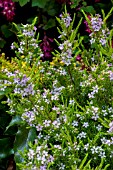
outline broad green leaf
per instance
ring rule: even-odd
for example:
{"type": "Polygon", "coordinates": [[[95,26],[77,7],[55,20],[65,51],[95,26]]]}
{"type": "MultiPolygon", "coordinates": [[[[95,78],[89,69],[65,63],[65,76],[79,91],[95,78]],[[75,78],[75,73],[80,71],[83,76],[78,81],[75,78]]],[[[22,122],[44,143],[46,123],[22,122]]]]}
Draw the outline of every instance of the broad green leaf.
{"type": "Polygon", "coordinates": [[[9,127],[17,125],[20,125],[22,122],[22,120],[20,116],[16,115],[16,116],[12,118],[11,122],[9,124],[6,128],[6,132],[9,128],[9,127]]]}
{"type": "Polygon", "coordinates": [[[18,2],[20,0],[11,0],[14,2],[18,2]]]}
{"type": "Polygon", "coordinates": [[[0,101],[5,95],[5,91],[0,91],[0,101]]]}
{"type": "Polygon", "coordinates": [[[0,159],[5,158],[14,153],[12,147],[13,149],[13,140],[12,139],[8,137],[9,138],[6,138],[0,139],[0,159]]]}
{"type": "Polygon", "coordinates": [[[8,159],[6,157],[5,159],[1,159],[0,162],[0,170],[6,170],[7,168],[8,159]]]}
{"type": "Polygon", "coordinates": [[[49,9],[51,10],[47,11],[50,16],[55,16],[56,14],[56,10],[54,9],[49,9]]]}
{"type": "Polygon", "coordinates": [[[9,123],[11,119],[11,116],[10,115],[6,113],[7,108],[8,109],[6,105],[5,104],[1,104],[0,102],[0,128],[3,132],[4,133],[6,126],[8,126],[9,123]]]}
{"type": "Polygon", "coordinates": [[[0,96],[5,95],[5,91],[0,91],[0,96]]]}
{"type": "Polygon", "coordinates": [[[55,26],[56,24],[55,19],[51,19],[53,18],[49,19],[49,20],[45,26],[44,25],[43,29],[46,30],[55,26]]]}
{"type": "Polygon", "coordinates": [[[29,0],[19,0],[19,3],[21,7],[25,5],[29,2],[31,1],[29,0]]]}
{"type": "Polygon", "coordinates": [[[80,8],[86,12],[93,14],[97,13],[96,12],[94,8],[92,7],[94,6],[88,6],[80,8]]]}
{"type": "Polygon", "coordinates": [[[1,27],[1,31],[6,38],[9,38],[12,34],[12,32],[10,31],[8,26],[6,25],[2,25],[1,27]]]}
{"type": "Polygon", "coordinates": [[[79,4],[81,0],[70,0],[72,1],[71,8],[76,8],[79,4]]]}
{"type": "Polygon", "coordinates": [[[33,142],[36,137],[36,132],[35,128],[28,129],[27,130],[25,126],[20,126],[22,127],[19,127],[17,134],[15,138],[14,146],[15,158],[16,163],[23,162],[23,159],[20,155],[18,151],[21,150],[19,151],[23,151],[26,147],[28,150],[28,144],[29,142],[33,142]]]}
{"type": "Polygon", "coordinates": [[[40,8],[44,8],[47,2],[47,0],[32,0],[32,7],[37,6],[40,8]]]}
{"type": "MultiPolygon", "coordinates": [[[[37,17],[31,17],[27,19],[27,22],[31,24],[33,23],[33,20],[37,17]]],[[[35,24],[38,22],[38,17],[37,20],[35,24]]]]}
{"type": "Polygon", "coordinates": [[[0,38],[0,48],[3,48],[5,46],[6,42],[4,39],[0,38]]]}

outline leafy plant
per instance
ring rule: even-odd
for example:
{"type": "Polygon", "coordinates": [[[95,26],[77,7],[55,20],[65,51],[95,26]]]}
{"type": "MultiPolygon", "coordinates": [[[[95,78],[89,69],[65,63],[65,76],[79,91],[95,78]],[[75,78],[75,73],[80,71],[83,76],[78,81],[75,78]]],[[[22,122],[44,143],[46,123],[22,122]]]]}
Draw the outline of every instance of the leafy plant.
{"type": "Polygon", "coordinates": [[[1,60],[0,74],[1,80],[0,84],[1,90],[1,94],[6,96],[7,100],[4,99],[4,103],[9,107],[7,111],[13,118],[7,126],[6,131],[7,132],[16,125],[19,128],[15,138],[13,151],[16,164],[18,169],[26,170],[45,169],[60,169],[74,169],[99,170],[112,169],[113,160],[112,162],[113,153],[112,149],[113,141],[113,108],[112,110],[113,75],[112,62],[113,64],[112,54],[113,50],[112,45],[112,37],[113,29],[107,28],[106,20],[110,17],[113,9],[112,8],[106,16],[102,9],[103,18],[98,14],[87,17],[86,13],[82,10],[89,28],[91,32],[89,34],[89,49],[85,48],[83,41],[84,37],[80,35],[79,31],[82,21],[82,17],[75,29],[74,26],[76,16],[75,14],[72,19],[65,6],[65,11],[60,16],[56,18],[59,24],[60,28],[58,26],[59,38],[55,40],[58,47],[53,53],[54,57],[52,62],[42,62],[41,58],[43,55],[39,45],[39,34],[37,34],[35,25],[37,21],[36,17],[31,24],[21,24],[18,28],[17,24],[13,23],[18,33],[17,32],[18,43],[14,42],[10,47],[15,51],[16,57],[9,62],[2,55],[1,60]]]}

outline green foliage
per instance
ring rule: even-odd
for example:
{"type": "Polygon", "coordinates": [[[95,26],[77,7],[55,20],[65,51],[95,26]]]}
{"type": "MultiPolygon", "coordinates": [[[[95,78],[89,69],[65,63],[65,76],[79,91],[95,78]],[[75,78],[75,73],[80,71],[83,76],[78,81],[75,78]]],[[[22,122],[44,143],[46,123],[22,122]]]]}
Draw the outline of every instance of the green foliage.
{"type": "Polygon", "coordinates": [[[18,151],[22,151],[22,153],[25,148],[28,149],[29,145],[28,146],[29,142],[33,143],[33,142],[36,137],[36,130],[34,128],[28,129],[26,129],[26,126],[22,126],[18,128],[18,131],[15,138],[14,145],[14,153],[15,157],[14,157],[16,164],[19,163],[23,162],[24,161],[22,157],[21,156],[18,151]]]}
{"type": "Polygon", "coordinates": [[[72,3],[71,8],[76,8],[79,4],[81,1],[82,0],[71,0],[72,3]]]}
{"type": "Polygon", "coordinates": [[[13,145],[11,138],[7,137],[9,138],[4,138],[0,139],[0,159],[1,159],[5,158],[14,153],[13,151],[13,147],[12,143],[13,145]]]}
{"type": "Polygon", "coordinates": [[[0,168],[1,170],[5,170],[7,167],[8,159],[10,155],[14,154],[13,147],[14,136],[17,130],[16,128],[14,129],[8,129],[10,130],[6,132],[6,127],[9,125],[11,118],[6,112],[8,109],[7,105],[2,104],[3,99],[4,100],[3,96],[1,100],[0,98],[0,168]]]}
{"type": "Polygon", "coordinates": [[[45,6],[48,1],[49,0],[37,0],[39,1],[35,0],[32,0],[32,7],[37,6],[40,8],[45,8],[45,6]]]}
{"type": "MultiPolygon", "coordinates": [[[[5,158],[14,152],[14,158],[18,169],[23,170],[29,169],[29,170],[45,168],[51,170],[63,169],[98,170],[112,169],[113,161],[112,159],[113,155],[112,147],[113,143],[113,98],[113,69],[110,64],[113,64],[113,59],[112,55],[113,51],[112,44],[112,37],[113,29],[107,28],[106,22],[112,12],[112,8],[106,16],[102,10],[103,18],[99,15],[95,15],[91,14],[89,19],[84,11],[82,10],[91,32],[89,36],[88,48],[87,49],[83,43],[84,38],[79,32],[80,26],[82,23],[82,17],[78,22],[76,28],[74,28],[75,16],[72,19],[65,6],[65,11],[60,16],[56,18],[59,24],[58,31],[60,35],[59,40],[55,40],[59,48],[53,52],[54,57],[52,62],[42,62],[41,58],[43,55],[39,45],[39,34],[37,34],[35,25],[37,21],[37,17],[33,20],[32,24],[22,25],[13,24],[17,32],[18,43],[15,42],[10,46],[14,49],[16,56],[11,62],[5,60],[4,56],[1,56],[0,74],[1,80],[0,84],[1,98],[8,107],[6,111],[13,116],[4,126],[3,131],[4,135],[11,135],[12,132],[15,137],[15,141],[11,141],[14,147],[10,146],[6,153],[7,144],[5,150],[1,149],[1,155],[3,152],[4,158],[5,158]],[[14,130],[16,126],[19,130],[14,130]],[[6,96],[7,100],[2,97],[6,96]],[[97,25],[95,26],[95,21],[97,25]]],[[[6,136],[1,141],[2,144],[8,140],[6,136]]],[[[87,10],[91,11],[91,7],[87,10]]]]}
{"type": "Polygon", "coordinates": [[[56,25],[55,19],[51,19],[53,18],[49,19],[47,23],[46,23],[44,27],[43,25],[43,29],[46,30],[50,28],[57,26],[56,25]]]}
{"type": "Polygon", "coordinates": [[[6,42],[3,38],[0,38],[0,48],[3,48],[5,46],[6,42]]]}
{"type": "Polygon", "coordinates": [[[10,30],[10,25],[2,24],[4,25],[1,25],[0,29],[2,35],[3,33],[4,38],[0,38],[0,48],[3,48],[5,46],[6,42],[5,37],[7,39],[11,37],[13,34],[10,30]]]}
{"type": "Polygon", "coordinates": [[[29,0],[13,0],[13,2],[19,2],[19,4],[21,7],[25,5],[29,2],[31,1],[29,0]]]}

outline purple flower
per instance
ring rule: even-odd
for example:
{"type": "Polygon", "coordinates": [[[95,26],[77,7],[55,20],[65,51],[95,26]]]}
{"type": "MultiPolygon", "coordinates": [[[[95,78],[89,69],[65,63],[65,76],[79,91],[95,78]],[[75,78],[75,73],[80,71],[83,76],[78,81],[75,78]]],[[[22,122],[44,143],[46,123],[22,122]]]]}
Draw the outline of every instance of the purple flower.
{"type": "Polygon", "coordinates": [[[46,170],[46,166],[44,165],[42,166],[40,166],[40,170],[46,170]]]}
{"type": "Polygon", "coordinates": [[[79,54],[76,58],[76,61],[81,61],[81,56],[79,54]]]}
{"type": "Polygon", "coordinates": [[[100,15],[98,14],[96,14],[95,17],[91,18],[91,26],[94,32],[96,32],[100,30],[102,26],[103,22],[100,15]]]}
{"type": "Polygon", "coordinates": [[[60,14],[61,19],[65,25],[67,29],[67,27],[69,27],[72,20],[69,14],[64,15],[66,14],[62,15],[64,14],[60,14]]]}
{"type": "Polygon", "coordinates": [[[109,123],[109,128],[108,133],[113,133],[113,121],[109,123]]]}
{"type": "Polygon", "coordinates": [[[25,88],[24,88],[23,92],[23,96],[34,95],[35,91],[33,89],[33,85],[31,84],[27,84],[29,85],[25,88]]]}
{"type": "Polygon", "coordinates": [[[48,159],[48,162],[53,162],[54,161],[54,157],[50,155],[48,159]]]}
{"type": "Polygon", "coordinates": [[[41,48],[44,54],[42,57],[43,60],[47,59],[51,59],[52,57],[52,53],[51,53],[53,49],[52,45],[53,39],[46,36],[46,33],[44,33],[44,37],[41,44],[40,45],[41,48]]]}
{"type": "Polygon", "coordinates": [[[30,79],[25,76],[27,75],[24,75],[22,79],[19,83],[22,87],[27,85],[27,83],[29,80],[30,79]]]}
{"type": "Polygon", "coordinates": [[[110,79],[112,82],[113,78],[113,72],[112,71],[108,72],[110,73],[110,79]]]}

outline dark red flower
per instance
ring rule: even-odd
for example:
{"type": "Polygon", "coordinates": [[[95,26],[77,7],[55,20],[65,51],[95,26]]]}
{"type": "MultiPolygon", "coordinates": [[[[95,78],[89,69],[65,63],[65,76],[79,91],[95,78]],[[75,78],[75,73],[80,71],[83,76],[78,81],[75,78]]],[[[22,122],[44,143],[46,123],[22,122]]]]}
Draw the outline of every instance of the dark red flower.
{"type": "Polygon", "coordinates": [[[41,44],[40,45],[40,46],[42,50],[44,55],[42,59],[44,60],[48,60],[49,59],[50,61],[52,57],[52,53],[51,53],[53,49],[52,44],[51,44],[54,40],[51,38],[47,37],[46,33],[44,33],[44,37],[41,44]]]}
{"type": "Polygon", "coordinates": [[[2,9],[2,14],[8,19],[6,20],[12,21],[14,17],[15,13],[14,11],[15,9],[15,3],[11,0],[0,0],[0,6],[3,10],[2,9]]]}
{"type": "Polygon", "coordinates": [[[100,2],[100,0],[95,0],[95,2],[100,2]]]}
{"type": "Polygon", "coordinates": [[[81,56],[79,54],[76,58],[76,61],[81,61],[81,56]]]}

